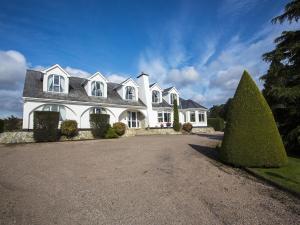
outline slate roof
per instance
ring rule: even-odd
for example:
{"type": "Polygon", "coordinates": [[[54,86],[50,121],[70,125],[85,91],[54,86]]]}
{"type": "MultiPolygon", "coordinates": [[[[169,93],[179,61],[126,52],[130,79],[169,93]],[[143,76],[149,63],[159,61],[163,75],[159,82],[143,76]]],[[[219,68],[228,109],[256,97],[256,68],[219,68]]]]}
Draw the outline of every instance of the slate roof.
{"type": "Polygon", "coordinates": [[[194,101],[190,99],[187,100],[180,98],[180,102],[179,107],[181,109],[198,108],[207,109],[207,108],[194,101]]]}
{"type": "Polygon", "coordinates": [[[76,101],[88,102],[101,103],[121,105],[125,105],[138,106],[146,107],[144,103],[140,99],[136,102],[123,100],[119,95],[115,89],[119,84],[110,82],[107,83],[107,98],[104,98],[92,96],[88,96],[83,85],[86,80],[85,78],[73,77],[69,78],[69,94],[59,93],[51,93],[43,92],[43,73],[39,71],[27,70],[24,87],[23,93],[23,97],[43,98],[63,100],[76,101]]]}
{"type": "Polygon", "coordinates": [[[163,90],[163,93],[165,93],[169,91],[173,88],[175,87],[173,86],[170,87],[163,90]]]}
{"type": "MultiPolygon", "coordinates": [[[[194,101],[190,99],[186,100],[182,98],[179,98],[179,109],[199,108],[203,109],[207,109],[207,108],[194,101]]],[[[173,108],[173,105],[168,104],[163,98],[163,101],[160,103],[152,103],[152,107],[157,108],[173,108]]]]}

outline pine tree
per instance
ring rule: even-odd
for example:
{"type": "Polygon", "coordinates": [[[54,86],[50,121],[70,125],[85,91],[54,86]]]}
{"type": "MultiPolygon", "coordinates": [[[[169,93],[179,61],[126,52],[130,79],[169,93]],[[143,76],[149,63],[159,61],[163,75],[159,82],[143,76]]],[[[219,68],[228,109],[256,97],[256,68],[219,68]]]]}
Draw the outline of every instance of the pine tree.
{"type": "Polygon", "coordinates": [[[180,131],[179,116],[177,103],[177,99],[174,99],[173,106],[173,112],[174,116],[173,125],[173,129],[176,131],[180,131]]]}
{"type": "Polygon", "coordinates": [[[287,162],[287,158],[285,150],[271,111],[266,101],[249,74],[245,70],[239,84],[233,99],[230,104],[230,108],[228,114],[228,119],[225,130],[221,149],[220,150],[220,156],[223,161],[236,166],[249,167],[279,167],[285,165],[287,162]]]}
{"type": "MultiPolygon", "coordinates": [[[[279,130],[283,139],[285,145],[288,150],[298,152],[300,155],[300,30],[296,30],[292,31],[286,31],[282,32],[281,36],[275,39],[276,48],[272,51],[264,54],[263,59],[271,64],[266,74],[261,77],[264,82],[264,86],[263,93],[273,112],[279,130]]],[[[273,19],[271,23],[282,23],[287,20],[289,23],[298,22],[300,15],[300,0],[294,0],[286,5],[285,12],[281,15],[273,19]]]]}

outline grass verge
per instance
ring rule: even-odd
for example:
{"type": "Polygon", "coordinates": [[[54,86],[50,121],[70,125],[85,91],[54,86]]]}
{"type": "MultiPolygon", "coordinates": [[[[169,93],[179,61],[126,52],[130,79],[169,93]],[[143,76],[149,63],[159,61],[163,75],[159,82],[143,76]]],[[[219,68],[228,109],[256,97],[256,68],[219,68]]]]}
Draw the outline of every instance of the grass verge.
{"type": "Polygon", "coordinates": [[[248,170],[263,178],[272,182],[280,186],[300,195],[300,158],[290,157],[288,157],[288,165],[284,167],[278,168],[248,168],[248,170]]]}

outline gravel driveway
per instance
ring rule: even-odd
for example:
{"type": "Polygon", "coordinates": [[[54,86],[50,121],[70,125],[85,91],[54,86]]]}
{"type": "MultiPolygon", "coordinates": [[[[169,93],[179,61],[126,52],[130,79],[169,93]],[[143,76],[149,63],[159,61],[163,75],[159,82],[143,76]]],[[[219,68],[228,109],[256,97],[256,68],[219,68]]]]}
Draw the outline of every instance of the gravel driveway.
{"type": "Polygon", "coordinates": [[[0,224],[39,224],[43,225],[52,224],[72,225],[79,224],[225,224],[233,225],[276,224],[288,225],[300,224],[300,201],[292,196],[260,182],[238,169],[233,169],[223,165],[214,160],[215,154],[211,147],[216,145],[218,137],[211,135],[172,135],[168,136],[144,136],[106,140],[51,143],[0,146],[0,224]]]}

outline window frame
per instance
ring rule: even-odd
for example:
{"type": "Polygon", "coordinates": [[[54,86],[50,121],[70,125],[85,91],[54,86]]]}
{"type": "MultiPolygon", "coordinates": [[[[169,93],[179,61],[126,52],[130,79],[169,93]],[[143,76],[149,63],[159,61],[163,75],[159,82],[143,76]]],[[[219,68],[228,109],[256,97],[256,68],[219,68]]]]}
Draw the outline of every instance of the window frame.
{"type": "Polygon", "coordinates": [[[157,114],[157,119],[158,123],[171,123],[171,112],[169,111],[158,111],[157,114]]]}
{"type": "Polygon", "coordinates": [[[45,104],[44,106],[43,104],[42,111],[58,112],[59,112],[59,120],[60,122],[66,120],[66,108],[64,105],[52,104],[45,104]],[[64,117],[65,117],[64,119],[62,115],[62,110],[64,110],[64,115],[65,113],[64,117]],[[48,107],[50,108],[46,110],[45,108],[48,107]],[[56,107],[56,109],[55,110],[52,108],[56,107]]]}
{"type": "Polygon", "coordinates": [[[135,92],[136,93],[135,87],[131,86],[126,86],[125,89],[125,99],[128,100],[132,101],[136,100],[135,92]],[[129,89],[133,91],[131,92],[129,92],[129,89]],[[131,96],[131,98],[128,97],[131,96]]]}
{"type": "Polygon", "coordinates": [[[47,83],[47,90],[48,92],[63,93],[65,88],[66,87],[62,87],[62,79],[65,86],[65,78],[61,75],[56,74],[52,74],[48,76],[47,83]],[[55,79],[58,78],[58,83],[55,83],[55,79]],[[52,80],[50,84],[49,83],[49,79],[51,79],[52,77],[52,80]],[[55,90],[55,88],[58,88],[58,91],[55,90]],[[52,85],[52,89],[51,87],[52,85]]]}
{"type": "Polygon", "coordinates": [[[104,97],[104,88],[105,90],[104,83],[101,81],[92,81],[91,86],[91,92],[92,96],[99,97],[104,97]],[[99,85],[99,87],[97,90],[97,85],[99,85]],[[96,94],[99,93],[99,95],[96,94]]]}
{"type": "Polygon", "coordinates": [[[205,122],[205,113],[203,112],[199,112],[198,115],[199,122],[205,122]]]}
{"type": "Polygon", "coordinates": [[[196,121],[196,112],[194,111],[190,111],[190,121],[191,123],[195,123],[196,121]],[[194,119],[192,122],[192,114],[194,119]]]}
{"type": "Polygon", "coordinates": [[[174,103],[174,99],[178,100],[177,99],[177,94],[175,93],[170,93],[170,104],[173,105],[174,103]]]}
{"type": "Polygon", "coordinates": [[[160,91],[154,90],[152,92],[152,103],[159,103],[160,101],[160,91]]]}

